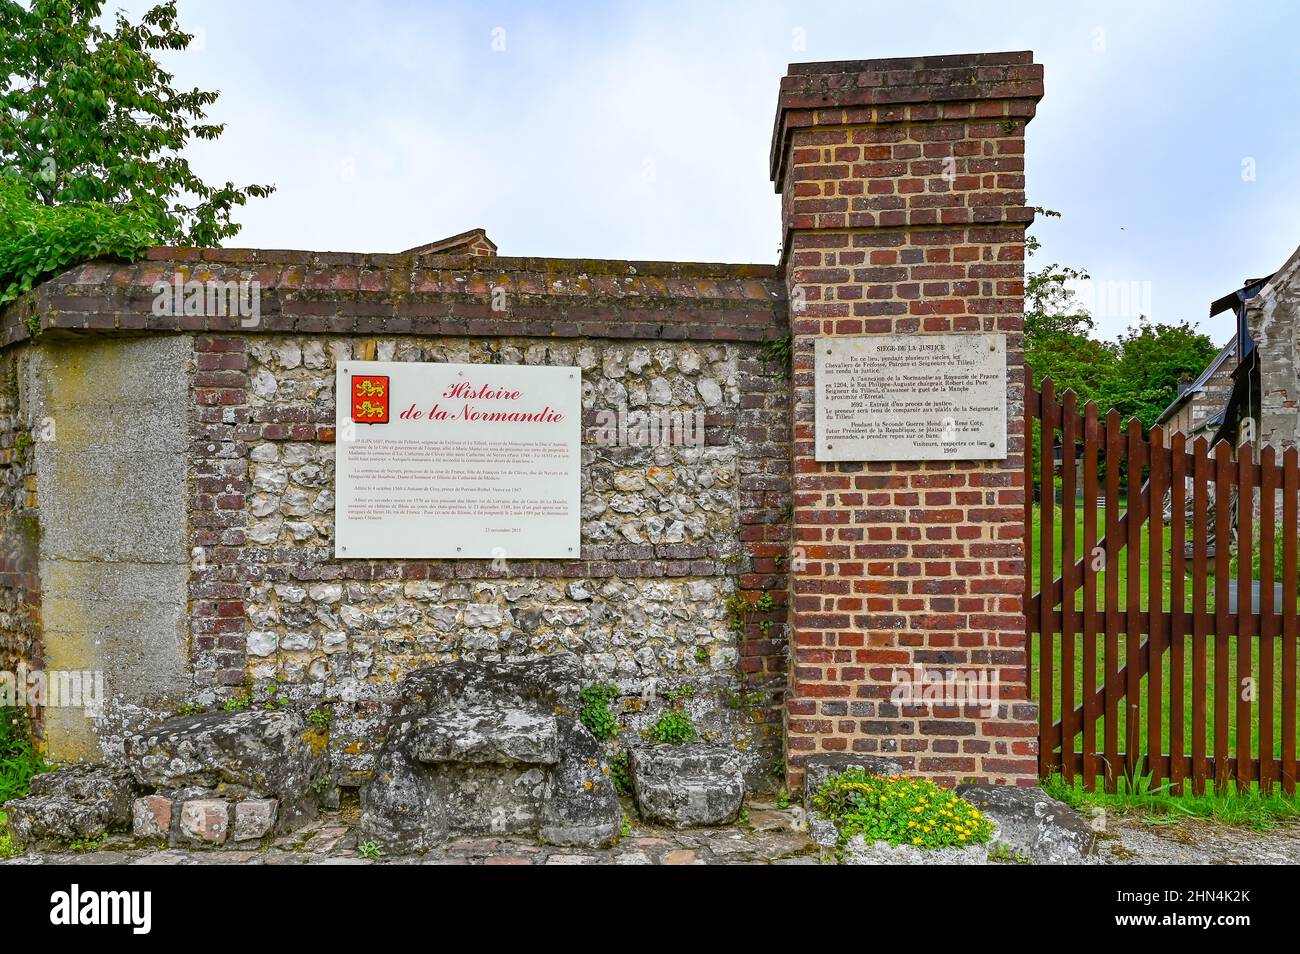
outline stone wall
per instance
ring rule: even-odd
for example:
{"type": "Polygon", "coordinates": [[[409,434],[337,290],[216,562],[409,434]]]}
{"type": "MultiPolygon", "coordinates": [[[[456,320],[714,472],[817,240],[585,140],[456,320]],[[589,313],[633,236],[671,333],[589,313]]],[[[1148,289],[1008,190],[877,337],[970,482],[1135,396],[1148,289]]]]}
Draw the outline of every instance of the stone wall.
{"type": "MultiPolygon", "coordinates": [[[[100,726],[99,748],[112,755],[128,720],[146,721],[184,704],[208,707],[245,697],[330,703],[335,717],[331,737],[340,782],[362,780],[399,680],[411,668],[459,658],[499,658],[569,650],[581,656],[593,681],[614,681],[624,695],[616,710],[629,729],[643,728],[668,699],[689,707],[709,738],[726,738],[751,752],[751,772],[781,759],[780,710],[786,670],[784,599],[789,497],[788,370],[769,345],[786,334],[783,291],[771,267],[433,256],[159,249],[137,264],[90,262],[44,284],[0,316],[5,355],[31,350],[43,367],[61,436],[41,478],[61,487],[75,471],[96,477],[82,516],[61,509],[60,541],[92,548],[86,567],[139,550],[154,573],[179,573],[180,610],[168,594],[157,594],[158,612],[122,620],[136,603],[122,591],[64,601],[67,611],[90,606],[121,633],[102,643],[114,656],[103,664],[141,705],[100,726]],[[333,556],[334,364],[344,358],[579,366],[583,377],[582,553],[572,561],[335,560],[333,556]],[[703,413],[703,446],[604,446],[596,435],[601,411],[703,413]],[[251,324],[231,315],[154,313],[154,283],[257,281],[261,312],[251,324]],[[145,673],[170,659],[168,646],[180,646],[181,678],[164,692],[125,677],[123,664],[145,673]],[[71,370],[93,365],[108,384],[99,395],[71,370]],[[144,426],[155,430],[143,444],[130,436],[144,426]],[[96,417],[110,422],[99,435],[89,425],[96,417]]],[[[46,628],[39,636],[46,653],[79,653],[96,626],[88,616],[81,627],[46,628]]],[[[53,581],[64,564],[42,565],[53,581]]]]}
{"type": "Polygon", "coordinates": [[[335,714],[335,760],[348,778],[362,775],[400,678],[412,669],[459,659],[492,659],[569,650],[584,660],[592,679],[611,681],[636,696],[653,680],[666,688],[703,680],[711,690],[734,694],[740,689],[741,652],[753,659],[729,613],[747,557],[741,536],[756,502],[741,486],[785,459],[787,448],[766,407],[742,408],[741,397],[778,387],[781,370],[764,362],[755,344],[505,338],[262,335],[196,339],[195,443],[192,470],[193,543],[205,564],[193,579],[195,701],[209,704],[252,685],[262,691],[273,684],[282,696],[329,701],[335,714]],[[335,363],[365,354],[382,360],[579,366],[583,372],[582,559],[573,561],[337,561],[333,555],[334,401],[335,363]],[[702,414],[704,446],[601,446],[598,413],[616,410],[702,414]],[[200,422],[213,384],[241,395],[250,425],[244,440],[211,442],[212,426],[200,422]]]}
{"type": "Polygon", "coordinates": [[[1300,447],[1300,249],[1298,249],[1257,295],[1247,302],[1247,322],[1259,353],[1260,397],[1258,446],[1270,445],[1281,451],[1290,447],[1300,447]]]}
{"type": "MultiPolygon", "coordinates": [[[[39,636],[40,606],[40,580],[37,565],[39,538],[39,511],[36,491],[34,437],[41,437],[40,421],[32,419],[29,401],[25,399],[25,365],[30,349],[14,347],[0,356],[0,524],[4,549],[0,550],[0,672],[11,673],[16,683],[20,666],[36,669],[43,667],[42,646],[39,636]]],[[[42,724],[38,710],[32,712],[38,732],[42,724]]]]}

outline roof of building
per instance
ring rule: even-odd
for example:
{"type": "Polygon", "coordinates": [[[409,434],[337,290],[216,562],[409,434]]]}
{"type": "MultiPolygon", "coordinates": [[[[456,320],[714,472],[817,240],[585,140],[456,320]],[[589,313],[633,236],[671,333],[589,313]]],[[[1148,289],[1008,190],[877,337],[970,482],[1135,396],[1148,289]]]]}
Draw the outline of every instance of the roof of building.
{"type": "Polygon", "coordinates": [[[443,255],[466,254],[473,252],[476,247],[488,249],[494,256],[498,247],[487,235],[483,228],[475,228],[470,230],[429,243],[409,249],[402,253],[417,256],[441,254],[443,255]]]}
{"type": "Polygon", "coordinates": [[[1162,424],[1171,417],[1195,395],[1204,392],[1209,381],[1228,359],[1236,355],[1237,342],[1235,334],[1198,377],[1181,390],[1175,399],[1156,419],[1155,424],[1162,424]]]}

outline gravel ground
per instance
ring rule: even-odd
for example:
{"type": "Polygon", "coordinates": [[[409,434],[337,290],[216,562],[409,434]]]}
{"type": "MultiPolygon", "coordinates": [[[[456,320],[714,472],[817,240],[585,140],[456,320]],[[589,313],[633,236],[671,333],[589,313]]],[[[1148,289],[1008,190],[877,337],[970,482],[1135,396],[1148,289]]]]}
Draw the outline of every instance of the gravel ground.
{"type": "Polygon", "coordinates": [[[1264,832],[1220,825],[1200,819],[1191,819],[1174,822],[1126,815],[1109,817],[1098,847],[1098,859],[1101,863],[1126,865],[1143,864],[1173,865],[1300,864],[1300,825],[1285,824],[1264,832]]]}

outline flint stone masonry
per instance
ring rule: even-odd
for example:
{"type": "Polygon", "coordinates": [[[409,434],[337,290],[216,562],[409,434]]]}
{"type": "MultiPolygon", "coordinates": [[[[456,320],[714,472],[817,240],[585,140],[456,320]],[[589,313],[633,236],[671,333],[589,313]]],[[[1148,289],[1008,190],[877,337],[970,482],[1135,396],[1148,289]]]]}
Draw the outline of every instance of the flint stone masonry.
{"type": "MultiPolygon", "coordinates": [[[[727,695],[743,694],[758,715],[746,731],[768,762],[779,755],[779,697],[785,673],[781,604],[784,576],[777,559],[787,546],[788,437],[782,367],[765,359],[761,343],[782,335],[782,289],[771,267],[472,258],[461,256],[345,256],[288,252],[155,250],[140,264],[90,263],[44,284],[2,316],[11,355],[146,347],[161,334],[183,346],[168,375],[146,363],[152,378],[166,379],[167,414],[151,415],[168,433],[159,446],[183,448],[187,489],[178,495],[185,529],[122,526],[122,536],[172,548],[184,566],[155,565],[154,573],[180,573],[190,631],[176,634],[178,678],[149,696],[153,721],[178,702],[215,705],[252,687],[260,702],[274,679],[285,698],[334,707],[333,760],[340,781],[363,783],[403,672],[461,657],[488,659],[564,650],[579,653],[594,679],[613,678],[631,695],[655,679],[731,680],[727,695]],[[333,558],[334,367],[342,359],[579,365],[584,375],[583,552],[575,561],[511,561],[505,569],[484,561],[338,561],[333,558]],[[261,324],[245,330],[235,321],[155,317],[149,286],[160,274],[262,282],[261,324]],[[600,433],[643,412],[703,418],[703,445],[695,447],[604,446],[600,433]],[[735,593],[770,594],[775,608],[729,623],[726,602],[735,593]],[[505,313],[488,307],[495,287],[507,288],[505,313]],[[26,319],[43,330],[32,340],[26,319]],[[128,347],[128,330],[145,337],[128,347]]],[[[14,608],[2,633],[16,658],[35,659],[45,643],[22,634],[42,578],[14,574],[0,596],[14,608]]],[[[120,753],[123,739],[150,718],[99,724],[102,755],[120,753]]],[[[15,465],[5,472],[16,487],[26,478],[15,465]]],[[[151,632],[165,635],[167,618],[150,622],[151,632]]],[[[177,603],[159,596],[158,614],[177,603]]]]}

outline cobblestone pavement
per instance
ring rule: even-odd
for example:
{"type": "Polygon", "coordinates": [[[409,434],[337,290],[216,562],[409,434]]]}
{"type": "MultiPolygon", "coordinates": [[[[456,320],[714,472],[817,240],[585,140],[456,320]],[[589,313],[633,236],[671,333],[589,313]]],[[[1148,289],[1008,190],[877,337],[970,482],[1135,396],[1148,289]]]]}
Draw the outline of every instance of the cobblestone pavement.
{"type": "MultiPolygon", "coordinates": [[[[614,848],[602,849],[556,848],[518,837],[459,838],[426,855],[371,858],[359,857],[354,811],[328,814],[315,824],[264,846],[233,850],[203,851],[136,846],[128,836],[112,836],[95,850],[80,852],[31,852],[0,864],[129,864],[133,865],[268,864],[501,864],[629,864],[701,865],[706,864],[819,864],[819,850],[799,828],[797,810],[782,810],[768,805],[750,805],[746,825],[685,831],[633,826],[614,848]]],[[[1136,816],[1111,817],[1100,842],[1097,860],[1106,865],[1300,864],[1300,825],[1284,825],[1265,832],[1223,826],[1196,819],[1164,824],[1136,816]]]]}
{"type": "Polygon", "coordinates": [[[456,839],[425,855],[370,859],[359,857],[357,836],[348,813],[331,813],[307,828],[275,840],[272,845],[235,850],[200,851],[164,848],[136,848],[128,836],[110,837],[96,850],[77,853],[28,853],[5,863],[10,864],[281,864],[501,864],[631,864],[699,865],[704,864],[818,864],[818,847],[802,832],[796,831],[797,813],[770,807],[750,807],[746,825],[682,832],[634,825],[614,847],[606,849],[559,848],[540,845],[534,839],[514,837],[481,837],[456,839]]]}

